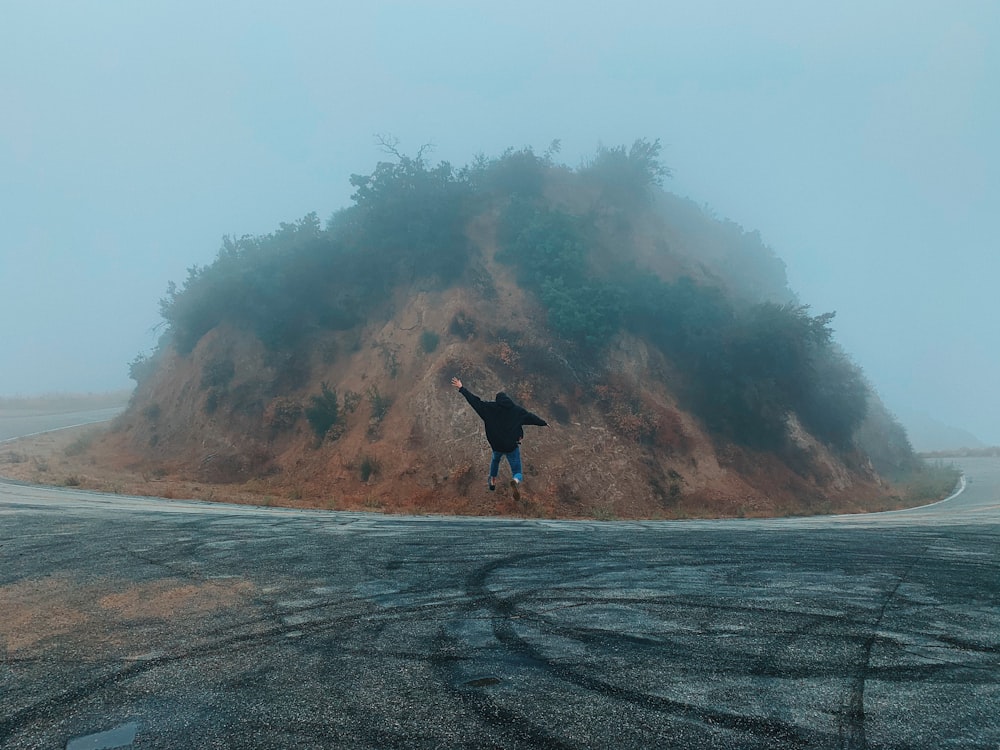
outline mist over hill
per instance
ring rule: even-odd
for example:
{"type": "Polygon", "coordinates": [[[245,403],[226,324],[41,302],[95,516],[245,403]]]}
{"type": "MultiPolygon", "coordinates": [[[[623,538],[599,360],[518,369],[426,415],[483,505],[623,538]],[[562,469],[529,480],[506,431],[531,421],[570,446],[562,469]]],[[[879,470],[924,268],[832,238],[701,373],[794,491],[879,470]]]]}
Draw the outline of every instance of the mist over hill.
{"type": "Polygon", "coordinates": [[[899,501],[888,481],[920,467],[904,431],[878,400],[859,369],[833,339],[833,313],[814,314],[789,288],[784,265],[758,235],[665,191],[659,141],[639,139],[630,146],[603,148],[576,170],[557,163],[558,141],[540,155],[530,148],[515,149],[459,167],[401,153],[385,139],[388,158],[367,175],[352,175],[353,204],[323,222],[313,213],[266,236],[227,238],[212,265],[191,268],[181,287],[171,283],[160,307],[167,328],[156,351],[131,363],[137,394],[112,439],[140,463],[214,482],[264,482],[278,494],[389,509],[621,516],[760,515],[874,507],[899,501]],[[481,496],[484,446],[475,417],[446,384],[453,374],[487,398],[501,388],[549,420],[554,428],[530,434],[526,447],[529,505],[481,496]]]}
{"type": "Polygon", "coordinates": [[[924,412],[912,411],[899,414],[906,428],[914,449],[919,452],[926,452],[983,448],[987,445],[973,434],[966,430],[949,425],[933,418],[924,412]]]}

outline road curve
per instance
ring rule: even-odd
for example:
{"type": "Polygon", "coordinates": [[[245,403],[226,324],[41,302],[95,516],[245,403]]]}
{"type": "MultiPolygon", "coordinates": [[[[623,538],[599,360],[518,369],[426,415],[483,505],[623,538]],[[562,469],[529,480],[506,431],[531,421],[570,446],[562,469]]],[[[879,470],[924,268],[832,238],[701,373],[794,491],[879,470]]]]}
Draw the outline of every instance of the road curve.
{"type": "Polygon", "coordinates": [[[109,407],[79,412],[67,412],[63,411],[41,412],[30,410],[0,410],[0,444],[19,438],[47,432],[109,421],[122,412],[124,407],[109,407]]]}
{"type": "Polygon", "coordinates": [[[963,459],[967,483],[961,494],[926,508],[883,514],[769,520],[612,523],[376,515],[277,509],[128,497],[0,482],[0,748],[82,747],[466,748],[998,748],[1000,740],[1000,459],[963,459]]]}

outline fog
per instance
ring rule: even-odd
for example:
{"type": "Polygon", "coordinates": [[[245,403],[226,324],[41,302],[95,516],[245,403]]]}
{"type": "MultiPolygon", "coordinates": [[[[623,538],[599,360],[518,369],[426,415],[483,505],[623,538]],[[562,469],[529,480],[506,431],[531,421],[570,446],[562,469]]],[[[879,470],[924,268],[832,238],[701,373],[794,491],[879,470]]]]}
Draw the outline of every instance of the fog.
{"type": "Polygon", "coordinates": [[[589,2],[253,3],[40,3],[7,0],[0,11],[0,184],[3,221],[0,252],[0,396],[58,391],[105,391],[130,386],[127,363],[158,340],[158,302],[169,280],[183,282],[188,265],[211,263],[224,235],[262,234],[315,210],[322,218],[350,202],[349,174],[369,172],[382,157],[375,134],[391,134],[405,153],[433,143],[431,158],[461,165],[512,146],[543,149],[560,138],[559,160],[575,167],[599,146],[659,138],[673,176],[664,186],[760,234],[786,263],[791,286],[815,313],[836,311],[835,334],[897,415],[920,412],[1000,445],[1000,354],[995,311],[1000,264],[994,226],[1000,207],[1000,3],[983,2],[589,2]]]}

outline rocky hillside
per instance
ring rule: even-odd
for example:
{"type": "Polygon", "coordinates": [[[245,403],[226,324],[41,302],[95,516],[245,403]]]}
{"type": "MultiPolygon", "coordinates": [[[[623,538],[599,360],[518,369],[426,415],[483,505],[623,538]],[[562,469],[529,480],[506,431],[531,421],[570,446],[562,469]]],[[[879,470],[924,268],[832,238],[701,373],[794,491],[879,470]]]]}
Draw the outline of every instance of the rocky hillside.
{"type": "Polygon", "coordinates": [[[238,483],[286,504],[387,510],[612,518],[787,514],[869,509],[898,502],[884,475],[915,462],[904,433],[877,408],[860,372],[832,342],[831,315],[812,316],[788,288],[782,264],[756,234],[708,216],[689,202],[663,191],[658,143],[639,140],[631,148],[601,149],[589,164],[573,171],[525,148],[457,170],[396,153],[367,176],[353,176],[354,203],[321,227],[314,214],[267,236],[225,240],[215,264],[194,270],[181,288],[171,285],[161,306],[168,329],[157,351],[132,363],[137,388],[129,408],[98,449],[154,476],[184,477],[206,483],[238,483]],[[525,428],[525,495],[516,503],[504,486],[492,494],[484,489],[489,452],[478,417],[448,383],[454,374],[485,399],[501,389],[550,422],[547,428],[525,428]]]}

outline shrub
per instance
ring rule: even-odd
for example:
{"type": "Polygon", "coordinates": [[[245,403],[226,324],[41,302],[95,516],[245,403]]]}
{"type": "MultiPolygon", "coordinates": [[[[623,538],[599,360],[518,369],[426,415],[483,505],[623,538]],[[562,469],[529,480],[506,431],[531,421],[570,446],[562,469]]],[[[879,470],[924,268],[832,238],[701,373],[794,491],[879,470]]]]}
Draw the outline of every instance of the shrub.
{"type": "Polygon", "coordinates": [[[439,344],[440,336],[435,331],[424,330],[421,334],[420,341],[421,347],[424,352],[429,354],[436,350],[439,344]]]}
{"type": "Polygon", "coordinates": [[[498,341],[496,349],[496,358],[504,365],[508,367],[513,368],[517,366],[519,358],[518,352],[505,340],[502,339],[498,341]]]}
{"type": "Polygon", "coordinates": [[[385,342],[378,342],[374,345],[378,348],[387,372],[392,379],[398,375],[399,369],[398,353],[399,347],[385,342]]]}
{"type": "Polygon", "coordinates": [[[138,384],[142,383],[155,372],[157,363],[155,357],[147,355],[143,353],[139,353],[129,364],[129,377],[138,384]]]}
{"type": "Polygon", "coordinates": [[[321,393],[310,397],[311,404],[305,409],[306,417],[318,438],[322,439],[337,422],[339,417],[338,403],[336,391],[330,389],[327,383],[323,382],[321,386],[321,393]]]}
{"type": "Polygon", "coordinates": [[[637,442],[650,442],[655,435],[657,426],[656,417],[643,402],[634,387],[618,378],[613,378],[608,382],[599,384],[594,387],[595,394],[604,408],[609,424],[617,433],[630,440],[637,442]]]}
{"type": "Polygon", "coordinates": [[[619,295],[614,289],[600,284],[576,285],[567,284],[561,277],[544,282],[541,292],[541,298],[547,309],[550,326],[556,334],[586,349],[600,350],[620,327],[621,307],[619,295]]]}
{"type": "Polygon", "coordinates": [[[213,388],[207,393],[203,408],[206,414],[211,415],[215,413],[219,407],[221,396],[219,389],[213,388]]]}
{"type": "Polygon", "coordinates": [[[509,147],[499,158],[488,159],[484,156],[477,157],[472,166],[466,169],[463,173],[476,189],[488,195],[505,197],[510,195],[534,198],[541,195],[544,187],[546,171],[552,166],[549,153],[557,153],[559,149],[558,141],[554,141],[549,151],[542,157],[537,156],[529,146],[518,150],[509,147]]]}
{"type": "Polygon", "coordinates": [[[916,468],[908,473],[899,477],[898,482],[904,498],[908,504],[927,503],[942,499],[952,493],[958,484],[962,471],[952,464],[946,464],[939,462],[924,462],[916,468]]]}
{"type": "Polygon", "coordinates": [[[352,390],[348,390],[344,392],[342,399],[342,410],[346,413],[353,413],[360,403],[362,395],[352,390]]]}
{"type": "Polygon", "coordinates": [[[555,418],[557,422],[564,425],[569,423],[570,419],[570,411],[565,405],[558,402],[553,402],[549,404],[548,411],[555,418]]]}
{"type": "Polygon", "coordinates": [[[87,451],[91,446],[95,437],[95,433],[89,432],[78,437],[64,449],[65,456],[77,456],[87,451]]]}
{"type": "Polygon", "coordinates": [[[869,406],[869,389],[859,368],[843,354],[830,348],[825,348],[812,357],[812,374],[801,395],[793,404],[804,425],[817,437],[837,447],[846,448],[851,445],[855,434],[864,422],[869,406]]]}
{"type": "Polygon", "coordinates": [[[437,276],[447,283],[457,279],[467,265],[469,244],[464,229],[470,216],[471,194],[468,185],[457,178],[450,164],[442,161],[437,167],[429,168],[423,157],[423,148],[412,158],[397,152],[394,142],[383,141],[383,147],[396,158],[396,162],[380,162],[370,175],[351,175],[350,181],[355,190],[352,198],[356,204],[358,222],[368,246],[375,250],[381,260],[397,268],[402,275],[437,276]]]}
{"type": "Polygon", "coordinates": [[[893,481],[917,470],[923,463],[914,453],[912,446],[904,428],[874,393],[869,393],[869,409],[856,434],[855,440],[863,453],[869,457],[878,474],[893,481]]]}
{"type": "Polygon", "coordinates": [[[663,178],[670,175],[670,171],[660,160],[661,145],[659,139],[652,141],[640,138],[636,140],[628,150],[625,146],[610,147],[600,147],[596,156],[581,170],[581,174],[599,187],[602,198],[607,204],[619,208],[629,208],[647,204],[653,195],[653,189],[662,185],[663,178]]]}
{"type": "Polygon", "coordinates": [[[371,419],[377,422],[381,422],[387,414],[392,403],[391,399],[381,394],[378,388],[374,385],[369,387],[368,392],[368,396],[371,407],[371,419]]]}
{"type": "Polygon", "coordinates": [[[235,373],[235,366],[232,360],[228,359],[213,359],[208,361],[202,366],[201,389],[207,389],[213,387],[225,387],[231,380],[235,373]]]}
{"type": "Polygon", "coordinates": [[[367,454],[365,454],[361,459],[359,463],[359,474],[361,481],[366,482],[372,477],[377,475],[380,471],[381,465],[377,458],[367,454]]]}
{"type": "Polygon", "coordinates": [[[501,218],[498,234],[503,248],[497,259],[514,264],[521,284],[537,293],[547,311],[549,327],[559,336],[584,349],[596,350],[601,348],[620,327],[622,314],[620,294],[617,288],[588,274],[588,249],[586,238],[594,235],[593,227],[584,220],[561,211],[539,208],[525,201],[511,201],[501,218]]]}
{"type": "Polygon", "coordinates": [[[449,332],[453,335],[460,338],[467,339],[474,337],[477,331],[477,327],[475,321],[465,311],[460,311],[455,314],[449,326],[449,332]]]}
{"type": "Polygon", "coordinates": [[[521,284],[537,291],[547,281],[560,279],[569,284],[582,280],[586,275],[588,249],[584,238],[592,235],[585,221],[562,211],[540,208],[516,200],[510,204],[501,217],[498,232],[503,247],[497,259],[516,265],[521,284]]]}
{"type": "Polygon", "coordinates": [[[265,412],[265,421],[273,435],[291,429],[303,412],[302,406],[298,401],[284,397],[280,397],[273,400],[265,412]]]}

